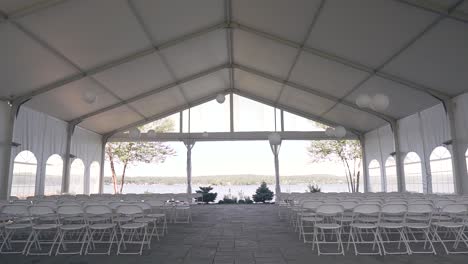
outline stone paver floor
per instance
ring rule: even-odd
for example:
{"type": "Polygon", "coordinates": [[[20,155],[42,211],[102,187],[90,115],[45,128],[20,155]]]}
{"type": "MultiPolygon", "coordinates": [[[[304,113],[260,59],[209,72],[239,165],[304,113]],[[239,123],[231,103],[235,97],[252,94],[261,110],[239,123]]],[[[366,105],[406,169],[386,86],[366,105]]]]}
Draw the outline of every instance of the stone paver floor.
{"type": "Polygon", "coordinates": [[[143,263],[172,264],[184,263],[193,264],[221,264],[230,263],[251,264],[275,264],[332,263],[346,264],[351,263],[367,264],[376,263],[409,263],[413,264],[448,263],[468,263],[468,255],[435,256],[429,255],[397,256],[354,256],[352,252],[347,252],[347,256],[318,256],[311,248],[311,244],[305,244],[298,240],[297,233],[293,232],[285,220],[279,220],[276,209],[273,205],[200,205],[193,208],[193,224],[170,224],[169,233],[158,242],[154,240],[151,246],[151,250],[145,250],[143,256],[73,256],[59,256],[55,257],[10,255],[0,255],[0,264],[53,263],[59,264],[68,263],[74,264],[109,263],[115,264],[124,263],[145,264],[143,263]]]}

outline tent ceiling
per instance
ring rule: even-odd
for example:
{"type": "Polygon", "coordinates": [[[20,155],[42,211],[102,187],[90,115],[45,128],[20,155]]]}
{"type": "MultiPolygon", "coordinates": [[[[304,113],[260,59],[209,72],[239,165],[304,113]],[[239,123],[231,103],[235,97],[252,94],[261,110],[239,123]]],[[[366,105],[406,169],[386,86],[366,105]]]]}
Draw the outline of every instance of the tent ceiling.
{"type": "Polygon", "coordinates": [[[367,131],[382,125],[388,120],[404,117],[439,102],[429,93],[451,97],[467,91],[468,75],[468,1],[402,0],[360,0],[348,1],[294,0],[285,2],[281,0],[202,0],[198,1],[170,0],[147,1],[127,0],[80,1],[75,0],[0,0],[0,36],[7,41],[0,41],[0,62],[0,99],[22,100],[34,95],[26,105],[65,120],[80,120],[83,127],[102,134],[198,103],[230,89],[285,108],[333,123],[341,124],[360,131],[367,131]],[[385,93],[391,98],[391,106],[380,114],[354,105],[356,96],[362,93],[385,93]],[[93,104],[84,103],[81,98],[84,91],[95,90],[99,99],[93,104]]]}

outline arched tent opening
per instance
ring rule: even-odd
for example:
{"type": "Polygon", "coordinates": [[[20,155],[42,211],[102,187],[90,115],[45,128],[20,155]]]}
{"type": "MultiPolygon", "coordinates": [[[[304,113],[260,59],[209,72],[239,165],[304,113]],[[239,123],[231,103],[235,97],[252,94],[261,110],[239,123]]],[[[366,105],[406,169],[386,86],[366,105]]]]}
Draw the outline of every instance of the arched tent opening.
{"type": "Polygon", "coordinates": [[[405,187],[406,191],[411,192],[423,193],[422,166],[421,160],[415,152],[409,152],[404,159],[404,169],[405,183],[405,187]]]}
{"type": "Polygon", "coordinates": [[[100,166],[99,162],[95,161],[91,163],[90,167],[89,192],[90,194],[94,194],[99,193],[99,191],[100,185],[99,187],[100,181],[100,166]]]}
{"type": "Polygon", "coordinates": [[[398,190],[398,183],[395,159],[391,156],[389,157],[388,157],[385,163],[385,167],[386,191],[389,192],[397,192],[398,190]]]}
{"type": "Polygon", "coordinates": [[[11,189],[11,196],[16,196],[22,198],[34,195],[36,190],[37,163],[37,160],[34,154],[31,151],[25,150],[19,153],[18,153],[14,160],[13,167],[13,171],[11,189]]]}
{"type": "Polygon", "coordinates": [[[44,185],[44,195],[56,195],[62,193],[62,185],[63,165],[63,161],[59,154],[54,154],[49,157],[46,162],[45,176],[44,185]]]}
{"type": "Polygon", "coordinates": [[[71,163],[70,172],[70,178],[69,193],[76,194],[82,194],[84,193],[85,173],[85,166],[82,160],[78,158],[71,163]]]}
{"type": "Polygon", "coordinates": [[[430,156],[430,164],[432,180],[432,193],[454,193],[454,183],[452,163],[452,157],[449,150],[446,147],[440,146],[435,148],[432,152],[430,156]]]}
{"type": "Polygon", "coordinates": [[[369,167],[369,183],[370,191],[373,192],[379,192],[383,191],[383,189],[380,165],[378,161],[376,160],[372,160],[369,164],[368,169],[369,167]]]}

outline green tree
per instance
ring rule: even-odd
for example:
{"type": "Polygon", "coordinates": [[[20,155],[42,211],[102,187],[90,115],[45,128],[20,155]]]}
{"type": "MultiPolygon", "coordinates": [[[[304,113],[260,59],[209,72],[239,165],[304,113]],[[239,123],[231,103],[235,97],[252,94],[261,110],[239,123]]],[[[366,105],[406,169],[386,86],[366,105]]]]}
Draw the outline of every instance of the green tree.
{"type": "Polygon", "coordinates": [[[326,160],[334,160],[338,159],[342,162],[345,172],[349,192],[359,192],[360,171],[361,169],[362,155],[360,142],[356,140],[325,140],[319,141],[312,141],[308,149],[308,153],[314,163],[315,162],[326,160]]]}
{"type": "MultiPolygon", "coordinates": [[[[161,142],[111,142],[106,145],[106,155],[110,165],[112,176],[112,180],[114,189],[114,193],[122,193],[125,182],[125,176],[128,165],[140,162],[151,163],[163,163],[168,156],[172,156],[176,154],[174,150],[169,146],[161,142]],[[121,173],[119,182],[117,179],[117,173],[115,167],[115,163],[119,163],[123,165],[122,173],[121,173]]],[[[150,123],[139,128],[140,130],[145,132],[151,129],[155,130],[157,132],[168,132],[173,130],[174,126],[174,122],[171,119],[167,118],[150,123]]]]}
{"type": "Polygon", "coordinates": [[[209,202],[214,202],[217,196],[217,193],[211,193],[210,191],[214,189],[210,186],[206,186],[208,187],[199,187],[200,190],[197,190],[196,193],[201,193],[202,195],[202,197],[197,198],[197,201],[200,202],[208,203],[209,202]]]}
{"type": "Polygon", "coordinates": [[[253,200],[256,202],[260,202],[265,203],[265,201],[269,201],[273,199],[274,194],[267,186],[266,182],[264,180],[256,191],[256,194],[253,195],[253,200]]]}

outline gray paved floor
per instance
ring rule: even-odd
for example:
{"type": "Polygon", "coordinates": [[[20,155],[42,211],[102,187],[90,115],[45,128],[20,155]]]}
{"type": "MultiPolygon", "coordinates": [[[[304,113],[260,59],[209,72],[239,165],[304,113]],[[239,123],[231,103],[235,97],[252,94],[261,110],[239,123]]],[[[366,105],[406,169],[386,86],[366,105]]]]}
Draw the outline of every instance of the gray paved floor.
{"type": "Polygon", "coordinates": [[[353,256],[351,252],[344,256],[319,256],[311,250],[311,245],[300,242],[297,238],[297,234],[291,231],[286,222],[278,219],[274,205],[211,205],[207,206],[197,206],[194,211],[193,224],[170,225],[169,234],[160,241],[152,244],[152,249],[145,251],[143,256],[84,256],[30,257],[15,255],[0,255],[0,264],[43,263],[72,263],[76,264],[95,263],[111,263],[115,264],[124,263],[166,263],[170,264],[185,263],[202,264],[215,263],[238,263],[247,264],[254,263],[258,264],[269,263],[273,264],[280,263],[296,264],[303,263],[358,263],[362,264],[371,263],[409,263],[413,264],[446,263],[468,263],[468,255],[434,256],[426,255],[375,257],[377,256],[353,256]]]}

